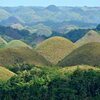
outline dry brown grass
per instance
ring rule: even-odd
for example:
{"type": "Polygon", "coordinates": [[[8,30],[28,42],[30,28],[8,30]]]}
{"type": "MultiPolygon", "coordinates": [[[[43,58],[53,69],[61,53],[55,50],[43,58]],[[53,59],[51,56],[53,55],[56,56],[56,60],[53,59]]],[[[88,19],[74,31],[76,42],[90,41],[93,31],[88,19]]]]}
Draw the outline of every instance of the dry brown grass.
{"type": "Polygon", "coordinates": [[[78,65],[76,66],[71,66],[62,68],[59,70],[61,74],[67,73],[71,73],[70,74],[74,72],[75,70],[79,69],[84,71],[92,69],[90,70],[99,71],[100,71],[100,68],[95,67],[87,65],[78,65]]]}
{"type": "Polygon", "coordinates": [[[100,42],[100,36],[96,31],[92,30],[91,30],[87,33],[86,34],[86,35],[77,41],[76,44],[79,46],[81,46],[87,43],[96,42],[100,42]]]}
{"type": "Polygon", "coordinates": [[[65,57],[67,55],[73,51],[76,47],[76,45],[70,41],[62,37],[55,36],[55,37],[50,38],[46,40],[39,44],[36,48],[37,52],[38,52],[48,60],[52,63],[55,64],[59,63],[57,62],[59,61],[65,57]]]}
{"type": "Polygon", "coordinates": [[[5,81],[9,79],[10,78],[15,75],[14,73],[5,68],[0,66],[0,81],[5,81]]]}

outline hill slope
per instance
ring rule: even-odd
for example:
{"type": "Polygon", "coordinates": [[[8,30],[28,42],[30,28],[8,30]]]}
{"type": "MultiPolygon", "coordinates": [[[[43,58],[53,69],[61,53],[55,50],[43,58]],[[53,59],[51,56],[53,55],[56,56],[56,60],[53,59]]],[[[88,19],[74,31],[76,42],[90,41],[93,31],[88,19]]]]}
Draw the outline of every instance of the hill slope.
{"type": "Polygon", "coordinates": [[[7,65],[12,65],[20,63],[27,63],[29,64],[42,65],[40,66],[44,65],[48,65],[52,64],[48,62],[45,58],[40,55],[35,51],[29,48],[26,48],[20,47],[18,48],[5,48],[0,50],[0,65],[4,66],[7,65]]]}
{"type": "Polygon", "coordinates": [[[11,14],[2,8],[0,6],[0,21],[5,19],[11,16],[11,14]]]}
{"type": "Polygon", "coordinates": [[[23,42],[19,40],[13,40],[9,42],[6,46],[6,48],[12,48],[23,47],[32,48],[32,47],[23,42]]]}
{"type": "Polygon", "coordinates": [[[84,65],[80,65],[78,66],[74,66],[61,68],[59,71],[61,72],[61,74],[67,73],[66,72],[70,74],[74,72],[74,71],[78,69],[83,70],[83,71],[92,69],[92,70],[96,71],[100,71],[100,68],[93,67],[93,66],[84,65]]]}
{"type": "Polygon", "coordinates": [[[7,44],[7,43],[1,36],[0,38],[0,48],[1,48],[7,44]]]}
{"type": "Polygon", "coordinates": [[[4,81],[7,80],[13,76],[14,76],[14,73],[5,68],[0,66],[0,81],[4,81]]]}
{"type": "Polygon", "coordinates": [[[49,61],[53,63],[54,64],[58,64],[56,63],[65,57],[65,56],[72,52],[72,49],[73,51],[76,47],[72,42],[66,39],[61,37],[56,36],[51,38],[50,38],[46,40],[39,44],[36,48],[37,52],[38,52],[43,56],[49,61]]]}
{"type": "Polygon", "coordinates": [[[97,65],[98,67],[100,64],[100,43],[90,43],[86,44],[80,47],[75,50],[70,54],[63,59],[63,60],[58,63],[59,66],[70,66],[84,64],[95,66],[97,65]]]}
{"type": "Polygon", "coordinates": [[[88,31],[90,32],[87,32],[85,36],[84,36],[75,43],[80,46],[86,44],[87,43],[96,42],[100,42],[100,36],[96,31],[92,30],[88,31]]]}

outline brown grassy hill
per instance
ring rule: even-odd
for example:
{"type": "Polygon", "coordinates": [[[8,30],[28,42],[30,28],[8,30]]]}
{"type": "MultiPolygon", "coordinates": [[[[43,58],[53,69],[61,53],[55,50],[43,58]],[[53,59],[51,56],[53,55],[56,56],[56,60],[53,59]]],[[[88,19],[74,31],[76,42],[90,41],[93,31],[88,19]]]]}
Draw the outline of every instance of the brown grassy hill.
{"type": "Polygon", "coordinates": [[[9,79],[10,78],[15,75],[14,73],[5,68],[0,66],[0,81],[4,81],[9,79]]]}
{"type": "Polygon", "coordinates": [[[96,31],[92,30],[90,30],[90,31],[86,33],[86,35],[77,41],[76,44],[79,46],[81,46],[87,43],[96,42],[100,42],[100,36],[96,31]]]}
{"type": "Polygon", "coordinates": [[[57,64],[58,62],[59,61],[65,57],[67,55],[73,51],[76,47],[76,45],[70,41],[62,37],[55,36],[55,37],[50,38],[46,40],[41,43],[36,47],[36,51],[38,52],[43,56],[49,61],[54,64],[57,64]]]}
{"type": "Polygon", "coordinates": [[[50,63],[42,56],[35,51],[29,48],[21,47],[19,48],[6,48],[0,49],[0,65],[4,66],[7,65],[13,65],[19,63],[27,63],[29,64],[42,65],[40,66],[45,65],[51,65],[51,63],[50,63]]]}
{"type": "Polygon", "coordinates": [[[100,66],[100,43],[89,43],[87,44],[86,44],[80,47],[75,50],[70,54],[67,56],[57,64],[60,66],[68,66],[79,65],[83,64],[95,66],[100,66]]]}

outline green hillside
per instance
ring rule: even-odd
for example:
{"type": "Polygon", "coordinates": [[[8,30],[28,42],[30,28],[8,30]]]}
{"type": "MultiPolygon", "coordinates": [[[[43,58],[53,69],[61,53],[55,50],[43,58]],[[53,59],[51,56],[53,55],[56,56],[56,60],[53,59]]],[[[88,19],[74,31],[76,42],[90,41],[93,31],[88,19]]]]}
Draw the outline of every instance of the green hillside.
{"type": "Polygon", "coordinates": [[[48,65],[52,64],[48,62],[45,58],[40,55],[35,51],[29,48],[17,47],[19,48],[5,48],[0,50],[0,65],[4,66],[7,65],[11,65],[25,63],[39,65],[43,66],[41,65],[48,65]]]}
{"type": "Polygon", "coordinates": [[[1,36],[0,39],[0,48],[4,47],[7,43],[1,36]]]}
{"type": "Polygon", "coordinates": [[[0,66],[0,81],[4,81],[7,80],[13,76],[14,76],[14,73],[5,68],[0,66]]]}
{"type": "Polygon", "coordinates": [[[84,36],[75,43],[79,46],[83,45],[87,43],[96,42],[100,42],[100,36],[96,31],[92,30],[91,30],[84,35],[86,36],[84,36]]]}
{"type": "Polygon", "coordinates": [[[38,52],[48,60],[54,64],[57,64],[57,62],[64,58],[64,57],[73,51],[76,47],[76,45],[70,41],[62,37],[55,36],[55,37],[50,38],[46,40],[39,44],[36,48],[37,52],[38,52]]]}
{"type": "Polygon", "coordinates": [[[70,66],[84,64],[96,66],[98,65],[99,67],[100,63],[100,43],[90,43],[86,44],[80,47],[75,50],[70,54],[67,56],[57,64],[60,66],[70,66]]]}
{"type": "Polygon", "coordinates": [[[12,48],[23,47],[32,48],[32,47],[23,42],[19,40],[13,40],[9,42],[6,46],[6,48],[12,48]]]}

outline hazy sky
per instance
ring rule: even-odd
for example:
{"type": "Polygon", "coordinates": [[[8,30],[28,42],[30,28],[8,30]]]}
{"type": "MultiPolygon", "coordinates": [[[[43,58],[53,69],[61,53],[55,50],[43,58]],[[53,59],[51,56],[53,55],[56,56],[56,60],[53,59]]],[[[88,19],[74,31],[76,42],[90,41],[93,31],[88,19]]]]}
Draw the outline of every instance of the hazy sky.
{"type": "Polygon", "coordinates": [[[50,5],[65,6],[96,6],[100,7],[100,0],[0,0],[0,6],[46,6],[50,5]]]}

